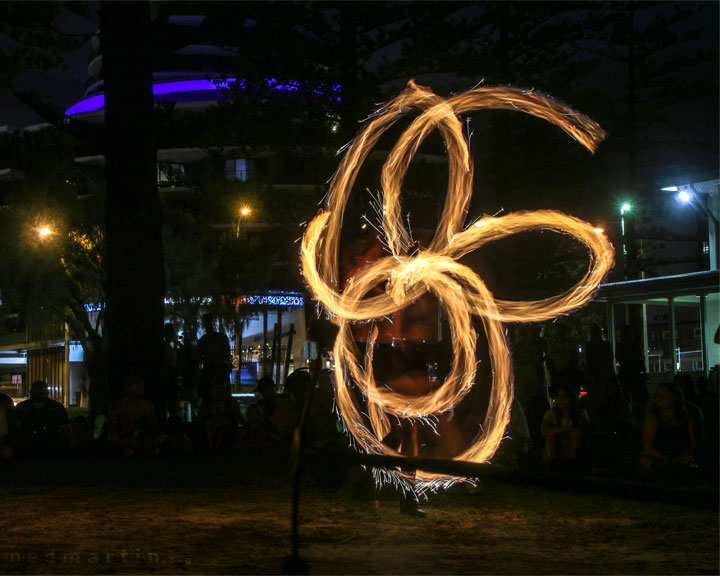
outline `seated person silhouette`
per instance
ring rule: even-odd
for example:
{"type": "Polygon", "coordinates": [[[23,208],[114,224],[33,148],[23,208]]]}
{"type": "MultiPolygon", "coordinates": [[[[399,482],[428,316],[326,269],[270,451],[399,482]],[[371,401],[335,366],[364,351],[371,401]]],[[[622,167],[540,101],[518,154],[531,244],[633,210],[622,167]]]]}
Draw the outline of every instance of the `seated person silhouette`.
{"type": "Polygon", "coordinates": [[[156,416],[153,404],[144,398],[145,388],[143,377],[136,375],[130,375],[125,378],[125,396],[111,405],[108,416],[108,443],[112,451],[128,456],[139,454],[149,455],[157,454],[165,436],[158,433],[156,416]]]}
{"type": "Polygon", "coordinates": [[[696,433],[696,422],[688,415],[681,390],[672,381],[658,386],[654,399],[649,408],[643,424],[643,452],[639,455],[637,465],[640,475],[660,470],[681,470],[695,467],[696,433]]]}
{"type": "Polygon", "coordinates": [[[544,415],[541,426],[541,431],[545,441],[545,455],[550,466],[557,466],[568,467],[576,464],[581,442],[585,432],[586,424],[585,418],[577,409],[574,402],[573,394],[570,387],[562,386],[554,390],[554,404],[544,415]]]}
{"type": "Polygon", "coordinates": [[[236,449],[240,451],[261,451],[271,447],[275,441],[273,436],[271,427],[265,420],[263,416],[262,410],[258,404],[251,404],[248,406],[244,426],[241,428],[236,446],[236,449]]]}
{"type": "Polygon", "coordinates": [[[63,405],[49,398],[49,392],[47,383],[43,381],[34,381],[31,386],[29,399],[18,404],[14,410],[14,424],[19,436],[19,453],[34,456],[44,456],[61,455],[67,450],[69,443],[69,426],[67,413],[63,405]]]}

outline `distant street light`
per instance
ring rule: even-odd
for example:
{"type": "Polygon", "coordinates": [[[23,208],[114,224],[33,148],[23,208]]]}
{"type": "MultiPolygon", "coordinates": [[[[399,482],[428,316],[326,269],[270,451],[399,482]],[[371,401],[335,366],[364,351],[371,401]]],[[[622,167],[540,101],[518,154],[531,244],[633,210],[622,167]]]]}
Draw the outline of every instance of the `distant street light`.
{"type": "Polygon", "coordinates": [[[708,224],[708,248],[710,260],[710,269],[714,270],[718,269],[718,255],[720,239],[720,231],[718,211],[718,180],[669,186],[660,189],[665,192],[676,193],[676,199],[682,205],[692,205],[700,208],[707,218],[708,224]]]}
{"type": "Polygon", "coordinates": [[[625,215],[630,213],[632,209],[632,205],[628,202],[623,202],[620,207],[621,223],[622,243],[623,255],[627,255],[627,251],[625,241],[626,230],[625,215]]]}
{"type": "Polygon", "coordinates": [[[237,220],[236,231],[236,238],[239,238],[240,230],[240,224],[242,219],[246,219],[251,216],[253,211],[252,208],[246,205],[242,205],[239,210],[239,215],[237,220]]]}
{"type": "Polygon", "coordinates": [[[623,256],[624,276],[626,280],[634,278],[637,270],[637,254],[635,246],[635,233],[633,219],[633,214],[634,207],[631,202],[625,201],[620,204],[619,209],[621,220],[622,252],[623,256]]]}

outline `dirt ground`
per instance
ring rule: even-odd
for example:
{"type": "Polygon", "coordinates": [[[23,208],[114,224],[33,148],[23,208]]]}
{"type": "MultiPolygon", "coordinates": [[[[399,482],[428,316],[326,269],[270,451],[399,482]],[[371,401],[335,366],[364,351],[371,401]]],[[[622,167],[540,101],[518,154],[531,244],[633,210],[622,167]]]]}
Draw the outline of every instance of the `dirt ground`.
{"type": "MultiPolygon", "coordinates": [[[[635,499],[528,484],[486,480],[472,493],[462,485],[428,499],[425,518],[417,519],[401,515],[394,490],[372,491],[366,473],[358,467],[332,490],[322,490],[308,481],[300,499],[300,551],[312,574],[718,574],[718,515],[716,507],[635,499]]],[[[53,463],[0,463],[0,574],[279,574],[290,551],[291,492],[284,465],[216,459],[198,462],[134,461],[85,461],[53,463]]]]}

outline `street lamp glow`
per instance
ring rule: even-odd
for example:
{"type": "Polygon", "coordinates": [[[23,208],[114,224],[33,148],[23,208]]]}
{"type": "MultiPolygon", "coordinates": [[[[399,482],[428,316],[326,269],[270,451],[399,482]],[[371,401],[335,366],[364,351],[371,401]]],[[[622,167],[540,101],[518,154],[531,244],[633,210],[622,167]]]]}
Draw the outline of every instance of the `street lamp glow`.
{"type": "Polygon", "coordinates": [[[692,194],[689,191],[685,190],[680,190],[677,194],[677,199],[683,204],[689,204],[692,202],[693,198],[692,194]]]}
{"type": "Polygon", "coordinates": [[[252,213],[252,208],[247,205],[241,205],[238,211],[238,216],[236,224],[236,238],[239,238],[240,236],[241,221],[248,218],[252,213]]]}
{"type": "Polygon", "coordinates": [[[626,202],[621,205],[620,210],[621,215],[623,215],[626,213],[631,211],[632,207],[631,203],[626,202]]]}
{"type": "Polygon", "coordinates": [[[45,225],[46,226],[42,226],[37,229],[38,236],[42,239],[46,238],[52,235],[55,232],[49,226],[45,225]]]}

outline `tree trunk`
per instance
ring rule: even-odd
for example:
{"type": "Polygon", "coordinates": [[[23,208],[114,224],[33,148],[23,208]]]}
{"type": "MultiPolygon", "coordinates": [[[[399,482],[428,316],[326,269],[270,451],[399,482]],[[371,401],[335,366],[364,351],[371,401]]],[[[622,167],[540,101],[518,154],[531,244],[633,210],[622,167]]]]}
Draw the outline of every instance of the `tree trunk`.
{"type": "Polygon", "coordinates": [[[145,380],[147,395],[152,399],[162,382],[162,352],[164,309],[164,277],[161,232],[160,202],[156,179],[156,141],[153,126],[152,62],[153,54],[150,33],[150,12],[148,2],[121,2],[110,1],[101,3],[101,41],[105,89],[105,105],[107,201],[106,210],[106,271],[107,277],[105,322],[108,350],[108,378],[111,396],[121,395],[124,378],[131,372],[139,373],[145,380]]]}
{"type": "Polygon", "coordinates": [[[340,72],[342,92],[341,109],[341,128],[343,136],[348,139],[354,138],[359,128],[357,116],[358,63],[357,46],[357,21],[356,8],[353,2],[344,2],[339,5],[340,14],[341,36],[340,54],[341,68],[340,72]]]}

